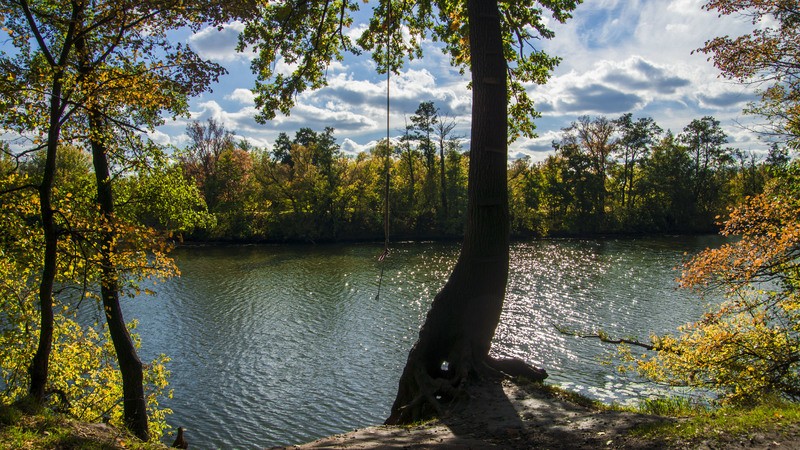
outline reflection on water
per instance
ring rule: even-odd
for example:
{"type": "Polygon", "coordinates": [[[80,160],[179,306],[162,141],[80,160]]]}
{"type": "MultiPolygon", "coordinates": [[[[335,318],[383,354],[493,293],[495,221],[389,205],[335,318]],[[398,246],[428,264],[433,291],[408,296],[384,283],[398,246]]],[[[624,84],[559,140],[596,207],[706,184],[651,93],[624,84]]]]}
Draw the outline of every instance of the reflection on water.
{"type": "Polygon", "coordinates": [[[717,237],[675,237],[677,238],[606,240],[547,240],[515,245],[511,254],[511,273],[503,316],[495,337],[494,352],[499,355],[520,357],[548,370],[550,377],[548,381],[603,401],[624,403],[635,400],[652,387],[642,384],[636,379],[616,373],[613,367],[603,364],[615,351],[614,347],[595,340],[578,338],[557,333],[554,324],[591,335],[602,329],[612,336],[632,338],[646,342],[650,334],[672,332],[678,326],[694,320],[704,312],[705,304],[688,292],[678,290],[675,280],[679,275],[678,267],[687,259],[684,255],[723,242],[717,237]]]}
{"type": "MultiPolygon", "coordinates": [[[[139,318],[143,360],[163,352],[170,356],[174,398],[163,403],[175,411],[168,422],[188,428],[193,448],[255,448],[300,442],[381,422],[387,417],[405,359],[435,293],[445,280],[458,254],[457,244],[396,244],[386,263],[381,296],[376,298],[380,267],[376,257],[382,249],[377,245],[196,247],[179,249],[175,254],[183,276],[158,286],[156,298],[140,297],[126,302],[126,318],[139,318]]],[[[609,348],[595,341],[564,336],[555,331],[553,323],[589,331],[600,327],[611,334],[646,338],[650,332],[667,332],[701,314],[704,306],[686,292],[676,291],[674,268],[682,262],[685,254],[720,242],[713,238],[674,238],[607,240],[543,240],[513,245],[507,299],[493,349],[496,354],[519,357],[548,370],[551,381],[599,398],[624,400],[641,393],[634,380],[621,378],[609,367],[598,364],[609,348]]]]}

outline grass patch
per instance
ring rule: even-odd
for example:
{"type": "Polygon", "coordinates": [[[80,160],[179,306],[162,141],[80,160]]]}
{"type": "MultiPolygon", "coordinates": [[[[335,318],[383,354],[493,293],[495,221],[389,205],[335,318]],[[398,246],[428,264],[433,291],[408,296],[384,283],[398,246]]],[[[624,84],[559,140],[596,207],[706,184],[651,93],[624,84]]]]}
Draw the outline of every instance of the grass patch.
{"type": "Polygon", "coordinates": [[[684,417],[695,416],[710,411],[708,404],[699,402],[690,398],[674,396],[675,397],[657,398],[648,398],[639,403],[633,410],[638,413],[672,417],[684,417]]]}
{"type": "Polygon", "coordinates": [[[22,416],[21,411],[14,407],[6,405],[0,405],[0,427],[12,425],[18,422],[22,416]]]}
{"type": "Polygon", "coordinates": [[[3,418],[0,430],[0,448],[9,449],[54,448],[68,438],[68,434],[60,425],[60,421],[53,416],[46,413],[31,416],[16,406],[3,405],[1,409],[3,418]]]}
{"type": "Polygon", "coordinates": [[[706,439],[717,439],[724,436],[744,435],[749,433],[774,431],[790,425],[800,423],[800,404],[780,399],[772,398],[754,406],[729,406],[717,408],[701,407],[685,408],[682,402],[676,402],[673,409],[669,403],[656,407],[668,411],[679,411],[680,415],[690,416],[684,420],[660,423],[643,426],[636,430],[636,434],[646,438],[691,440],[706,439]]]}
{"type": "Polygon", "coordinates": [[[408,424],[402,424],[398,427],[409,430],[419,427],[425,427],[433,425],[439,422],[439,418],[432,418],[428,419],[419,420],[408,424]]]}
{"type": "Polygon", "coordinates": [[[30,413],[26,407],[0,405],[0,449],[9,450],[48,449],[71,450],[113,450],[122,449],[145,450],[164,450],[165,446],[159,442],[143,443],[126,432],[98,424],[88,424],[74,421],[45,409],[40,409],[38,413],[30,413]]]}

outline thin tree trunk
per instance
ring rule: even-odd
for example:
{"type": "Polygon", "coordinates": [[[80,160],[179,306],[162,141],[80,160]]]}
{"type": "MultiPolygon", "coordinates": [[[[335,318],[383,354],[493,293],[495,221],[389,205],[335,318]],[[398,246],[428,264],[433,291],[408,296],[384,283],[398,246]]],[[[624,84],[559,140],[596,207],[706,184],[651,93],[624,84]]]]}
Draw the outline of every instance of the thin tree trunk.
{"type": "MultiPolygon", "coordinates": [[[[410,214],[413,214],[415,201],[415,186],[416,182],[414,172],[414,160],[412,152],[409,148],[406,154],[407,158],[409,173],[410,188],[409,195],[409,210],[410,214]]],[[[407,147],[410,144],[406,143],[407,147]]]]}
{"type": "Polygon", "coordinates": [[[60,51],[57,56],[52,53],[40,31],[28,2],[24,1],[19,4],[23,10],[25,18],[41,53],[54,73],[51,85],[45,165],[39,190],[40,214],[45,244],[42,273],[39,289],[40,317],[40,329],[38,345],[28,370],[30,379],[29,395],[38,402],[44,401],[49,373],[49,359],[52,348],[54,328],[53,293],[57,271],[58,233],[52,201],[52,194],[56,171],[57,151],[60,140],[61,129],[67,103],[62,97],[64,93],[64,66],[73,48],[75,32],[85,10],[85,2],[72,2],[71,19],[64,36],[60,51]]]}
{"type": "Polygon", "coordinates": [[[630,169],[629,154],[629,150],[630,149],[626,148],[624,156],[623,167],[622,186],[621,193],[622,191],[621,200],[621,205],[624,211],[627,209],[626,200],[628,181],[628,174],[630,169]]]}
{"type": "Polygon", "coordinates": [[[409,423],[442,414],[446,404],[455,402],[463,396],[469,379],[480,375],[493,364],[488,356],[493,335],[500,318],[508,272],[509,245],[508,195],[506,178],[507,164],[507,132],[506,63],[504,58],[497,0],[468,0],[472,66],[473,98],[467,217],[464,240],[460,256],[448,281],[436,297],[420,331],[418,340],[410,352],[387,424],[409,423]]]}
{"type": "Polygon", "coordinates": [[[52,203],[52,193],[56,168],[56,157],[61,128],[60,121],[62,106],[61,96],[62,92],[61,71],[56,71],[52,85],[49,114],[50,118],[46,151],[46,159],[41,183],[39,187],[40,214],[45,244],[42,274],[39,287],[40,319],[40,329],[37,349],[29,367],[30,382],[29,395],[38,402],[43,402],[45,395],[49,369],[49,358],[52,348],[52,342],[54,330],[53,291],[57,268],[57,244],[58,240],[57,231],[52,203]]]}
{"type": "Polygon", "coordinates": [[[441,204],[444,218],[447,219],[449,215],[448,210],[447,198],[445,165],[444,146],[444,141],[440,140],[439,146],[440,162],[440,180],[441,190],[440,194],[441,200],[441,204]]]}
{"type": "Polygon", "coordinates": [[[101,236],[101,295],[106,319],[117,356],[123,384],[123,399],[124,421],[127,428],[144,442],[149,439],[148,421],[143,382],[143,365],[137,354],[135,346],[124,320],[119,299],[119,276],[112,256],[116,249],[115,235],[113,228],[114,203],[109,165],[105,145],[96,138],[102,128],[102,123],[93,112],[90,127],[95,133],[91,141],[92,155],[97,187],[97,199],[105,230],[101,236]]]}
{"type": "Polygon", "coordinates": [[[409,173],[409,192],[408,205],[409,203],[408,215],[413,217],[415,201],[415,185],[416,183],[414,169],[414,155],[409,142],[409,131],[410,129],[406,120],[403,141],[403,147],[405,150],[401,155],[401,159],[405,159],[407,161],[409,173]]]}
{"type": "MultiPolygon", "coordinates": [[[[117,268],[112,256],[116,253],[117,237],[114,228],[114,201],[107,146],[105,142],[107,127],[96,102],[87,105],[89,125],[89,140],[96,183],[96,191],[100,217],[101,232],[99,245],[101,266],[100,286],[102,303],[112,342],[116,353],[123,384],[123,418],[126,428],[143,441],[149,440],[149,430],[144,389],[143,365],[137,354],[136,348],[125,323],[119,299],[120,282],[117,268]]],[[[81,74],[88,77],[92,70],[86,39],[83,36],[76,41],[76,49],[79,59],[79,69],[81,74]]]]}

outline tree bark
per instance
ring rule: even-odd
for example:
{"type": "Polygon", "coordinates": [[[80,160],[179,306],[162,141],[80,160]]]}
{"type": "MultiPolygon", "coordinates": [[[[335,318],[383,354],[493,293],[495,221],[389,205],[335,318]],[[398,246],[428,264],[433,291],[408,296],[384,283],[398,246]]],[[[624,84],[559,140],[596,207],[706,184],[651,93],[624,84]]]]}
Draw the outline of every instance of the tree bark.
{"type": "Polygon", "coordinates": [[[472,118],[467,215],[464,240],[459,258],[448,281],[436,297],[420,331],[418,340],[410,352],[387,424],[410,423],[443,414],[449,405],[457,404],[465,395],[466,383],[473,377],[480,377],[493,365],[489,356],[491,341],[500,318],[508,272],[509,252],[509,227],[507,179],[507,130],[506,71],[497,0],[468,0],[473,92],[472,118]]]}
{"type": "Polygon", "coordinates": [[[63,106],[61,97],[62,87],[62,72],[58,69],[54,75],[49,110],[50,119],[46,150],[46,156],[42,179],[39,189],[40,215],[45,243],[42,274],[39,287],[40,329],[37,349],[28,370],[30,378],[29,395],[38,402],[43,402],[45,396],[49,370],[49,358],[52,348],[52,342],[54,330],[53,291],[57,268],[57,244],[58,238],[55,220],[55,214],[52,204],[52,193],[56,168],[56,157],[61,127],[60,120],[63,106]]]}
{"type": "Polygon", "coordinates": [[[134,435],[144,441],[149,440],[149,430],[143,382],[143,365],[137,354],[135,346],[124,320],[119,299],[119,275],[112,257],[116,247],[113,225],[114,204],[111,179],[106,147],[97,137],[103,128],[102,123],[95,113],[90,113],[92,136],[91,141],[92,155],[97,187],[97,198],[104,227],[101,237],[101,295],[107,323],[118,361],[123,383],[123,405],[125,425],[134,435]]]}
{"type": "MultiPolygon", "coordinates": [[[[88,102],[86,106],[89,130],[89,140],[96,183],[96,199],[99,209],[100,241],[97,246],[100,252],[100,286],[102,303],[109,332],[116,353],[123,384],[123,418],[126,428],[143,441],[149,441],[149,429],[144,388],[143,365],[137,354],[136,348],[125,323],[119,299],[120,284],[118,271],[113,256],[116,251],[117,239],[114,221],[114,199],[106,138],[107,125],[99,109],[100,105],[95,102],[88,102]]],[[[80,36],[75,42],[80,74],[88,77],[93,70],[88,46],[84,36],[80,36]]]]}
{"type": "Polygon", "coordinates": [[[444,142],[444,138],[442,137],[439,143],[440,169],[440,183],[441,189],[440,193],[442,212],[442,216],[446,222],[449,216],[447,200],[447,193],[446,172],[445,163],[444,142]]]}

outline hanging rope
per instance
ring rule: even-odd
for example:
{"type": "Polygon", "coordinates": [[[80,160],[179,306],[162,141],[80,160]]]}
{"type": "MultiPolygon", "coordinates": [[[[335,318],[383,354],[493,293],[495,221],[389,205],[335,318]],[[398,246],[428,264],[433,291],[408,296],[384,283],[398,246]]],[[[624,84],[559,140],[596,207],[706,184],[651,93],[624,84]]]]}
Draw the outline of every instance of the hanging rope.
{"type": "Polygon", "coordinates": [[[389,220],[390,164],[391,151],[390,138],[390,83],[391,69],[390,54],[391,32],[390,28],[392,7],[391,0],[388,0],[388,8],[386,22],[386,52],[385,56],[386,60],[386,150],[384,162],[385,172],[384,201],[384,247],[383,252],[379,255],[378,260],[381,266],[378,289],[375,299],[379,299],[381,290],[385,266],[385,260],[389,253],[389,220]]]}

